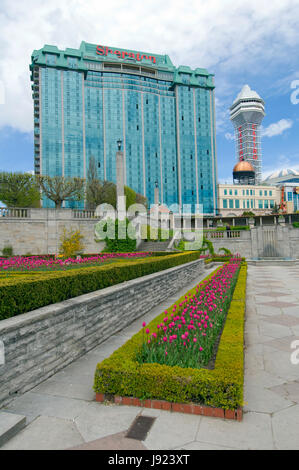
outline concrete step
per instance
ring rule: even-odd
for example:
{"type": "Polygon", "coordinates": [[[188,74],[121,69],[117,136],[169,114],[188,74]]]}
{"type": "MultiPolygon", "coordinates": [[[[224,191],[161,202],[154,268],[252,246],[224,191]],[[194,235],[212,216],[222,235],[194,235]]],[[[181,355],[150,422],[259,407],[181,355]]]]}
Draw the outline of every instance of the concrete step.
{"type": "Polygon", "coordinates": [[[26,426],[26,418],[25,416],[12,413],[8,412],[0,411],[0,447],[4,445],[7,441],[13,437],[26,426]]]}
{"type": "Polygon", "coordinates": [[[139,245],[138,250],[139,251],[166,251],[170,242],[170,239],[169,241],[163,242],[144,242],[144,241],[139,245]]]}
{"type": "Polygon", "coordinates": [[[297,265],[299,264],[299,260],[292,259],[272,258],[264,258],[262,259],[247,259],[247,263],[248,265],[261,266],[280,266],[297,265]]]}

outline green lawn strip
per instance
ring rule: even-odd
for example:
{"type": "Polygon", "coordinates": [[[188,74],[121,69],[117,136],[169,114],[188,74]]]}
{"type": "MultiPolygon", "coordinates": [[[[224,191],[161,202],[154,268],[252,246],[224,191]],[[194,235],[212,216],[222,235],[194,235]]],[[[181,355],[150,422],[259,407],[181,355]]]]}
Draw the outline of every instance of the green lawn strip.
{"type": "MultiPolygon", "coordinates": [[[[94,392],[99,393],[133,397],[141,399],[155,399],[181,403],[187,403],[192,402],[225,409],[237,409],[243,405],[243,347],[245,306],[246,264],[243,264],[240,270],[233,298],[229,308],[224,328],[221,337],[213,370],[175,367],[157,364],[141,364],[136,361],[136,355],[143,342],[143,329],[139,332],[108,358],[97,365],[94,383],[94,392]]],[[[165,315],[164,311],[147,326],[152,334],[157,323],[161,322],[165,315]]],[[[185,294],[167,309],[170,315],[174,306],[184,300],[185,294]]],[[[220,266],[204,280],[209,280],[221,267],[220,266]]],[[[196,293],[196,287],[189,291],[192,295],[196,293]]]]}
{"type": "Polygon", "coordinates": [[[0,278],[0,320],[33,310],[51,304],[55,303],[126,281],[157,272],[193,261],[197,260],[199,256],[198,252],[189,252],[166,257],[149,258],[127,262],[115,263],[103,266],[98,266],[81,269],[79,268],[68,271],[61,271],[32,273],[25,276],[19,274],[15,276],[8,276],[5,278],[0,278]]]}

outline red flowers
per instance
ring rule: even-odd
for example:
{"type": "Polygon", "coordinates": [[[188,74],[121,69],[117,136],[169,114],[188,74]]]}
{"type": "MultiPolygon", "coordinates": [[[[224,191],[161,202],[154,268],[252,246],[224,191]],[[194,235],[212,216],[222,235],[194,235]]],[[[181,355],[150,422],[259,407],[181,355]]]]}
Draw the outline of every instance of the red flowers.
{"type": "Polygon", "coordinates": [[[196,294],[187,293],[185,300],[171,310],[177,314],[170,314],[166,309],[163,324],[156,324],[156,331],[152,335],[152,340],[150,344],[144,342],[139,357],[140,362],[155,362],[175,366],[199,368],[208,364],[214,350],[213,346],[222,328],[226,313],[229,307],[241,262],[241,258],[232,258],[229,263],[224,265],[208,280],[196,287],[196,294]],[[199,310],[202,303],[206,306],[206,310],[199,310]]]}
{"type": "Polygon", "coordinates": [[[26,271],[33,270],[31,271],[42,270],[61,270],[77,266],[87,265],[94,266],[110,260],[111,259],[123,259],[121,258],[129,259],[139,257],[146,257],[152,254],[151,253],[143,252],[139,253],[105,253],[97,255],[75,259],[71,258],[65,259],[55,258],[54,260],[50,255],[40,256],[15,256],[7,259],[0,257],[0,271],[26,271]]]}

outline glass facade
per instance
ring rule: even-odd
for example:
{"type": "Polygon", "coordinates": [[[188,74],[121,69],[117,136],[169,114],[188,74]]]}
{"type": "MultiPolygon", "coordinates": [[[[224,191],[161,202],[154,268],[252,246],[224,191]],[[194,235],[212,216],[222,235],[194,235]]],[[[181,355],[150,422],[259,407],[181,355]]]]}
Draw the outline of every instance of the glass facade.
{"type": "MultiPolygon", "coordinates": [[[[33,53],[30,67],[34,102],[35,170],[37,174],[86,177],[90,158],[96,158],[99,179],[116,182],[116,162],[117,140],[121,138],[125,167],[125,184],[147,197],[150,204],[154,203],[154,193],[155,183],[159,186],[160,202],[168,205],[177,204],[190,204],[194,213],[196,204],[203,204],[205,214],[215,214],[217,209],[216,182],[217,178],[216,157],[214,78],[204,69],[192,69],[184,66],[174,67],[168,56],[140,53],[136,51],[115,50],[82,42],[78,50],[68,49],[61,51],[55,46],[47,46],[33,53]]],[[[45,206],[51,207],[51,201],[44,201],[45,206]]]]}

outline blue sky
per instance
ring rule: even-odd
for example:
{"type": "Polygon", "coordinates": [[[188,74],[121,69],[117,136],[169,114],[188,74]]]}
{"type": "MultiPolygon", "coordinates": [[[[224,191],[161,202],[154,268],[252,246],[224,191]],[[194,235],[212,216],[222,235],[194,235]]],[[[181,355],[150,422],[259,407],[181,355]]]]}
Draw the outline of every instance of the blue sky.
{"type": "Polygon", "coordinates": [[[142,2],[138,0],[112,0],[107,4],[92,0],[65,0],[46,2],[39,0],[27,0],[26,4],[2,0],[0,8],[0,38],[1,50],[0,69],[0,170],[21,171],[33,170],[33,124],[29,66],[31,53],[45,44],[54,44],[61,48],[70,47],[78,48],[82,39],[88,42],[168,54],[175,65],[186,65],[206,68],[215,75],[216,90],[218,175],[220,182],[230,181],[235,158],[235,145],[232,139],[233,129],[229,119],[229,107],[243,86],[247,84],[265,100],[266,116],[263,121],[263,172],[265,176],[275,170],[288,167],[299,169],[299,148],[298,144],[299,126],[299,99],[299,0],[270,1],[252,0],[248,6],[243,0],[188,0],[184,2],[173,0],[142,2]]]}

